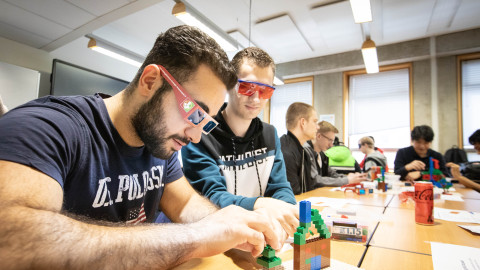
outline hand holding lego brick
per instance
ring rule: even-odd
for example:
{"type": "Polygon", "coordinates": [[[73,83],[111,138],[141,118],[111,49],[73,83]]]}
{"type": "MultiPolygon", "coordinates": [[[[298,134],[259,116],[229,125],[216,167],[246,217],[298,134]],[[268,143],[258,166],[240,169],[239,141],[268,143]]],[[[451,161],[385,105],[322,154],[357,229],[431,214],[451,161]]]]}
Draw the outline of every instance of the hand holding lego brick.
{"type": "Polygon", "coordinates": [[[347,177],[348,179],[349,184],[355,183],[359,183],[367,180],[367,174],[365,173],[361,173],[355,172],[357,173],[349,173],[347,177]]]}
{"type": "Polygon", "coordinates": [[[242,250],[251,252],[253,256],[258,256],[263,250],[266,242],[276,249],[281,248],[280,240],[277,234],[274,230],[275,226],[272,222],[270,218],[254,211],[249,211],[234,205],[221,209],[198,222],[190,225],[198,231],[199,242],[201,245],[196,251],[193,257],[206,257],[218,254],[226,251],[232,248],[237,248],[242,250]]]}
{"type": "Polygon", "coordinates": [[[426,164],[419,160],[415,160],[405,165],[405,169],[408,171],[413,171],[411,170],[420,171],[426,170],[425,169],[426,164]]]}
{"type": "Polygon", "coordinates": [[[267,210],[267,214],[273,219],[278,221],[286,233],[286,237],[282,241],[286,239],[289,236],[293,236],[299,223],[299,214],[298,207],[280,200],[275,199],[271,198],[258,198],[255,203],[254,208],[255,210],[263,208],[267,210]]]}
{"type": "Polygon", "coordinates": [[[407,181],[411,181],[411,182],[421,177],[421,172],[419,171],[414,171],[409,173],[408,173],[405,178],[407,181]]]}

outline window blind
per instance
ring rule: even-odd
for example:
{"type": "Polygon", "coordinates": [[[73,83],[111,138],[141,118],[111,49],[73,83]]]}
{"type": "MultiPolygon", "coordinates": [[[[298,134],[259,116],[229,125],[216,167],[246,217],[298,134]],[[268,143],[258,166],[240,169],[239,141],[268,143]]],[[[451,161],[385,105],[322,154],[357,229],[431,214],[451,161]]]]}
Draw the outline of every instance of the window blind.
{"type": "Polygon", "coordinates": [[[377,147],[386,148],[401,148],[409,145],[410,141],[410,131],[409,69],[399,69],[397,70],[387,71],[374,74],[355,75],[349,76],[349,96],[348,119],[348,127],[349,145],[357,145],[358,140],[364,136],[374,136],[377,147]]]}
{"type": "Polygon", "coordinates": [[[477,119],[480,114],[480,59],[473,60],[462,61],[462,108],[463,144],[465,149],[473,149],[473,147],[468,141],[469,136],[476,130],[480,128],[480,121],[477,119]]]}
{"type": "Polygon", "coordinates": [[[279,138],[282,135],[287,133],[286,124],[286,113],[288,108],[292,103],[297,102],[303,102],[312,105],[312,81],[303,81],[305,82],[292,83],[276,86],[276,89],[271,99],[270,114],[270,123],[276,127],[279,138]]]}

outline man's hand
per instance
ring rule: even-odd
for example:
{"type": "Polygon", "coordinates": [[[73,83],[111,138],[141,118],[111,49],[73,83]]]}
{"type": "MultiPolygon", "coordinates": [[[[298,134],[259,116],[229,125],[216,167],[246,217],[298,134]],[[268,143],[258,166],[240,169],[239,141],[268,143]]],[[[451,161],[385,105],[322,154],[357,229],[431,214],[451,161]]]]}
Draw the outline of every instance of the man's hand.
{"type": "Polygon", "coordinates": [[[361,173],[355,172],[357,173],[349,173],[347,176],[349,184],[355,183],[359,183],[367,180],[367,174],[365,173],[361,173]]]}
{"type": "Polygon", "coordinates": [[[457,180],[462,176],[460,172],[460,166],[452,162],[450,162],[445,165],[451,169],[451,171],[452,177],[457,180]]]}
{"type": "Polygon", "coordinates": [[[413,170],[417,171],[421,171],[425,170],[426,166],[423,162],[418,160],[414,160],[405,166],[405,168],[407,171],[411,171],[413,170]]]}
{"type": "Polygon", "coordinates": [[[408,173],[405,178],[405,180],[409,181],[413,183],[413,181],[414,181],[421,177],[421,172],[419,171],[414,171],[409,173],[408,173]]]}
{"type": "Polygon", "coordinates": [[[198,222],[189,225],[196,229],[200,235],[204,237],[202,248],[197,250],[193,257],[207,257],[221,253],[235,247],[247,251],[251,252],[254,257],[258,256],[263,250],[266,242],[275,249],[281,249],[281,242],[276,231],[276,226],[269,217],[254,211],[249,211],[237,206],[232,205],[222,209],[206,217],[198,222]]]}
{"type": "MultiPolygon", "coordinates": [[[[272,198],[258,198],[255,203],[254,208],[256,210],[265,209],[267,214],[273,219],[278,221],[281,226],[288,235],[292,237],[296,230],[299,225],[299,212],[298,207],[280,200],[272,198]]],[[[285,240],[285,238],[281,240],[285,240]]]]}

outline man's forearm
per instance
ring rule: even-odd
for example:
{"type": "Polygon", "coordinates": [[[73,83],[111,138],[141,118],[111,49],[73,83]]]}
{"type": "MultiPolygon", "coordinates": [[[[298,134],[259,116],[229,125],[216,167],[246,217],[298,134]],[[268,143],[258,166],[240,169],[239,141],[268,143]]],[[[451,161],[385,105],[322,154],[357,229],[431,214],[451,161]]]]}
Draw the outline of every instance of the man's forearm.
{"type": "Polygon", "coordinates": [[[180,218],[182,223],[190,223],[195,222],[217,211],[219,208],[208,200],[208,199],[198,194],[194,194],[189,200],[186,205],[183,209],[181,215],[180,213],[180,218]]]}
{"type": "Polygon", "coordinates": [[[151,225],[126,227],[122,226],[112,227],[85,223],[55,212],[30,208],[22,206],[0,205],[0,259],[3,269],[134,269],[168,268],[191,258],[195,250],[200,247],[200,237],[190,225],[151,225]]]}

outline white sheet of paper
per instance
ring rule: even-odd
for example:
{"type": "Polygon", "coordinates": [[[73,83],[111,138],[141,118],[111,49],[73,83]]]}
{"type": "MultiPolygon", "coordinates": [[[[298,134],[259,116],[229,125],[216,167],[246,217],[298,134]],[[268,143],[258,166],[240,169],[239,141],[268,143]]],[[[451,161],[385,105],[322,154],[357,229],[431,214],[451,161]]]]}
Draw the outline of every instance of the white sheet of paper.
{"type": "Polygon", "coordinates": [[[480,213],[472,212],[461,210],[454,210],[436,207],[434,209],[434,218],[448,221],[457,222],[476,223],[480,223],[480,213]]]}
{"type": "Polygon", "coordinates": [[[480,226],[478,225],[470,225],[472,226],[464,225],[458,225],[458,226],[466,229],[474,233],[480,234],[480,226]]]}
{"type": "Polygon", "coordinates": [[[478,270],[480,265],[480,249],[471,247],[457,245],[447,244],[435,242],[431,242],[432,259],[434,268],[434,270],[478,270]]]}
{"type": "Polygon", "coordinates": [[[338,198],[318,197],[311,197],[304,200],[310,201],[312,205],[317,205],[321,206],[337,208],[341,208],[345,205],[350,203],[351,204],[360,204],[360,201],[355,199],[346,199],[338,198]]]}
{"type": "Polygon", "coordinates": [[[465,201],[457,194],[450,194],[452,195],[441,194],[441,198],[442,200],[457,201],[465,201]]]}

